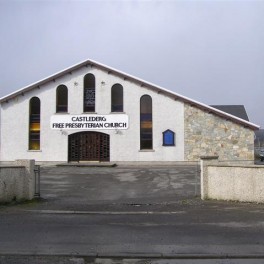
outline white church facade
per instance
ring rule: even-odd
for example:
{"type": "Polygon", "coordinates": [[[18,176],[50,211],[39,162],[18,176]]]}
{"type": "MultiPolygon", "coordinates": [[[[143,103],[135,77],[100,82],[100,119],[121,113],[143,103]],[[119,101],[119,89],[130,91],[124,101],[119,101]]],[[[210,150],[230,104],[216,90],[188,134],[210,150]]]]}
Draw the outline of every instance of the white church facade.
{"type": "Polygon", "coordinates": [[[10,161],[18,159],[34,159],[38,161],[72,162],[87,161],[111,162],[156,161],[189,161],[198,160],[200,156],[218,155],[220,159],[241,160],[254,160],[254,130],[260,128],[254,124],[183,96],[94,61],[87,60],[19,90],[0,99],[1,108],[0,117],[0,161],[10,161]]]}

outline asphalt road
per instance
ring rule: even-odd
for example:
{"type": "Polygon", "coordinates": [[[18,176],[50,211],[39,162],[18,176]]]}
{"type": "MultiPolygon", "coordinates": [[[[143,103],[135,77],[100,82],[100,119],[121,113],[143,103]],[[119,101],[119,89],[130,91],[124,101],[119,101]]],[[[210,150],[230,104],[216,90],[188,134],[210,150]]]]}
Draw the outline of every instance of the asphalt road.
{"type": "Polygon", "coordinates": [[[39,211],[22,208],[6,212],[1,212],[0,236],[0,253],[5,254],[17,253],[22,254],[65,254],[99,256],[155,255],[162,256],[168,256],[181,254],[201,255],[205,254],[224,255],[237,255],[264,254],[264,232],[263,211],[261,207],[251,206],[245,207],[229,206],[224,208],[220,204],[218,208],[214,205],[169,206],[175,210],[151,211],[142,210],[135,212],[130,211],[116,212],[95,212],[47,211],[43,210],[39,211]]]}
{"type": "Polygon", "coordinates": [[[18,205],[0,207],[0,264],[21,263],[38,263],[42,264],[51,263],[100,263],[104,264],[121,263],[225,263],[264,263],[264,214],[263,205],[228,202],[202,201],[194,195],[195,167],[169,168],[155,168],[149,169],[133,168],[122,168],[110,169],[94,168],[89,170],[81,168],[75,169],[71,168],[65,169],[47,168],[42,171],[42,194],[45,199],[41,201],[18,205]]]}

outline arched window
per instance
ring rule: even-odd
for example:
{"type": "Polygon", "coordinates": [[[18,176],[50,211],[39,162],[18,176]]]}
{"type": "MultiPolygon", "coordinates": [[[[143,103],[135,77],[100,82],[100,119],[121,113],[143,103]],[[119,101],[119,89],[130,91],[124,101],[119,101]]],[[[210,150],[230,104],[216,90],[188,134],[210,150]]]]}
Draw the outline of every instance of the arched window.
{"type": "Polygon", "coordinates": [[[148,95],[143,95],[140,100],[140,149],[151,149],[153,148],[152,137],[152,98],[148,95]]]}
{"type": "Polygon", "coordinates": [[[40,150],[40,99],[37,97],[32,97],[29,102],[29,150],[40,150]]]}
{"type": "Polygon", "coordinates": [[[83,106],[84,112],[95,112],[95,76],[92,74],[86,74],[84,78],[84,93],[83,106]]]}
{"type": "Polygon", "coordinates": [[[57,87],[56,94],[56,111],[57,113],[64,112],[68,112],[68,90],[66,86],[64,85],[60,85],[57,87]]]}
{"type": "Polygon", "coordinates": [[[112,86],[111,95],[111,112],[123,112],[123,89],[122,85],[118,84],[116,84],[112,86]]]}
{"type": "Polygon", "coordinates": [[[175,133],[172,131],[168,129],[169,130],[164,131],[163,134],[163,146],[175,146],[175,133]]]}

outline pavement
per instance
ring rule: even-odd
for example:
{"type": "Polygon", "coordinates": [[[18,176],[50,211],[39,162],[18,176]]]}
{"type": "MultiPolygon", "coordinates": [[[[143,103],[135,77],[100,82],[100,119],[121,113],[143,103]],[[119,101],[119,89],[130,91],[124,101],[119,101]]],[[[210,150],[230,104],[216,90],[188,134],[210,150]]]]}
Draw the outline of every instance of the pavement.
{"type": "Polygon", "coordinates": [[[199,168],[195,166],[157,166],[147,167],[120,166],[111,168],[101,167],[41,167],[41,199],[37,201],[0,207],[0,264],[13,263],[44,263],[100,263],[104,264],[121,263],[206,263],[264,263],[264,208],[262,204],[213,201],[202,201],[199,197],[199,168]]]}

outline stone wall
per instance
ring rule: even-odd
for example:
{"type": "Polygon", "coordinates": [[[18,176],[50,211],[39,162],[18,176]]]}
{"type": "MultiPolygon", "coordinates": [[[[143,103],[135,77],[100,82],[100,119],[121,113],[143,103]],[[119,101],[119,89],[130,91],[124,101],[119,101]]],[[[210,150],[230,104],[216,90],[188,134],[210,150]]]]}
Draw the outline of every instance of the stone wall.
{"type": "Polygon", "coordinates": [[[185,104],[184,130],[185,138],[185,148],[184,152],[185,160],[199,160],[199,156],[219,156],[220,160],[254,160],[254,131],[243,126],[211,113],[202,110],[188,104],[185,104]]]}

